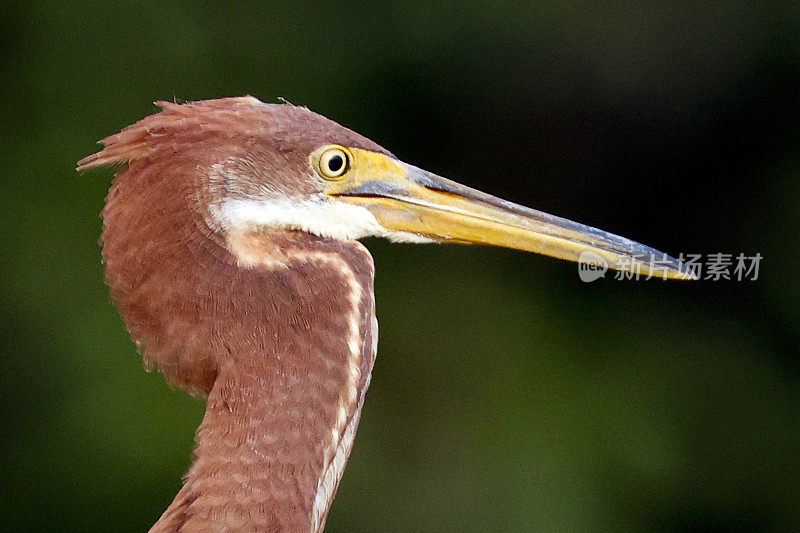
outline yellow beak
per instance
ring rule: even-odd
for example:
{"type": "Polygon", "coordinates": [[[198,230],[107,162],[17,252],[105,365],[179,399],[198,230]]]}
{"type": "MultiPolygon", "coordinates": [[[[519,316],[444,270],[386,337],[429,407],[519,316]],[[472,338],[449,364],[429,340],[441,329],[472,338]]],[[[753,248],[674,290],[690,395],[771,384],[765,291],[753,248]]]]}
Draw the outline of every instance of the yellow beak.
{"type": "Polygon", "coordinates": [[[335,184],[329,194],[342,201],[367,208],[386,230],[417,234],[437,241],[470,244],[494,245],[532,252],[572,261],[602,263],[609,268],[637,273],[641,275],[677,279],[697,279],[695,273],[679,261],[656,250],[625,238],[591,227],[514,204],[449,180],[381,154],[350,148],[357,163],[353,178],[335,184]]]}

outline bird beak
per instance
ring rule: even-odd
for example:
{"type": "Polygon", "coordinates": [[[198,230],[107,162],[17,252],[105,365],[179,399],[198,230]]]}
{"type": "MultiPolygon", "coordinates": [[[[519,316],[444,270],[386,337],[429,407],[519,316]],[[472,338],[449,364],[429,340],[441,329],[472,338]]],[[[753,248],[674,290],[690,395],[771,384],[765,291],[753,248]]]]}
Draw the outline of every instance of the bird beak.
{"type": "Polygon", "coordinates": [[[677,279],[697,279],[696,274],[679,261],[656,250],[625,238],[598,229],[521,206],[484,193],[378,153],[350,148],[356,162],[352,178],[333,185],[328,193],[342,201],[367,208],[387,231],[416,234],[441,242],[494,245],[543,254],[562,259],[600,264],[616,270],[634,272],[641,275],[677,279]]]}

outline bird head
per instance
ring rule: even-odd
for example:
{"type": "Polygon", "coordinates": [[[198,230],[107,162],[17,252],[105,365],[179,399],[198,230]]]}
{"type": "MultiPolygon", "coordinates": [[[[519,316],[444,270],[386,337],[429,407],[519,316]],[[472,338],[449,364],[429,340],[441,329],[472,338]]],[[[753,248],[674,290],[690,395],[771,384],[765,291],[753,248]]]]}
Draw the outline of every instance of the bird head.
{"type": "MultiPolygon", "coordinates": [[[[178,196],[192,196],[209,229],[224,239],[252,230],[299,230],[324,238],[352,240],[373,236],[404,242],[441,242],[494,245],[534,252],[574,261],[589,252],[612,268],[669,278],[690,279],[695,275],[681,263],[653,249],[616,235],[508,202],[441,177],[401,161],[375,143],[301,106],[264,104],[249,96],[184,104],[160,103],[164,110],[104,140],[106,149],[79,162],[79,169],[110,163],[147,163],[153,167],[161,165],[172,181],[189,178],[178,196]]],[[[157,182],[147,184],[156,204],[165,197],[157,182]]]]}

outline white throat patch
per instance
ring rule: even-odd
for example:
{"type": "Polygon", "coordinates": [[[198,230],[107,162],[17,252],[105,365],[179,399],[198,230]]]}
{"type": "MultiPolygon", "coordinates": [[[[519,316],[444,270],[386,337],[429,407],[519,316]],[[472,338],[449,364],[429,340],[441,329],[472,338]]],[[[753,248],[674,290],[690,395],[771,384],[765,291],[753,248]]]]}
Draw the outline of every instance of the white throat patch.
{"type": "Polygon", "coordinates": [[[390,231],[380,225],[371,212],[366,208],[320,197],[318,199],[295,201],[284,199],[259,200],[255,199],[225,199],[217,209],[212,211],[216,222],[229,229],[246,229],[254,227],[268,227],[304,231],[318,236],[343,240],[355,240],[369,236],[383,237],[396,242],[423,243],[436,242],[426,237],[408,232],[390,231]]]}

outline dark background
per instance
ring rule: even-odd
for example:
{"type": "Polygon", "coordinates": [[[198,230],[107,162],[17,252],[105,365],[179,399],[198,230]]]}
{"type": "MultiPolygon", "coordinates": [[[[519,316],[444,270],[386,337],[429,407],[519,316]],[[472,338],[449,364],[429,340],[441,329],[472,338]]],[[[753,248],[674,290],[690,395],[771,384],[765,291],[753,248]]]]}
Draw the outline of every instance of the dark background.
{"type": "Polygon", "coordinates": [[[0,19],[0,425],[0,522],[10,530],[143,531],[157,519],[179,487],[205,403],[168,388],[159,374],[146,374],[101,281],[98,217],[111,173],[75,174],[75,161],[96,150],[95,141],[154,111],[155,98],[180,101],[246,94],[305,105],[383,144],[405,161],[505,198],[633,238],[670,253],[763,254],[758,281],[679,282],[606,280],[582,284],[574,264],[507,250],[475,247],[394,245],[372,239],[381,334],[378,357],[356,444],[330,516],[328,531],[571,531],[800,530],[800,289],[796,256],[800,235],[800,12],[795,2],[633,3],[600,8],[593,2],[397,2],[383,9],[349,2],[230,2],[201,7],[195,2],[28,2],[3,4],[0,19]]]}

